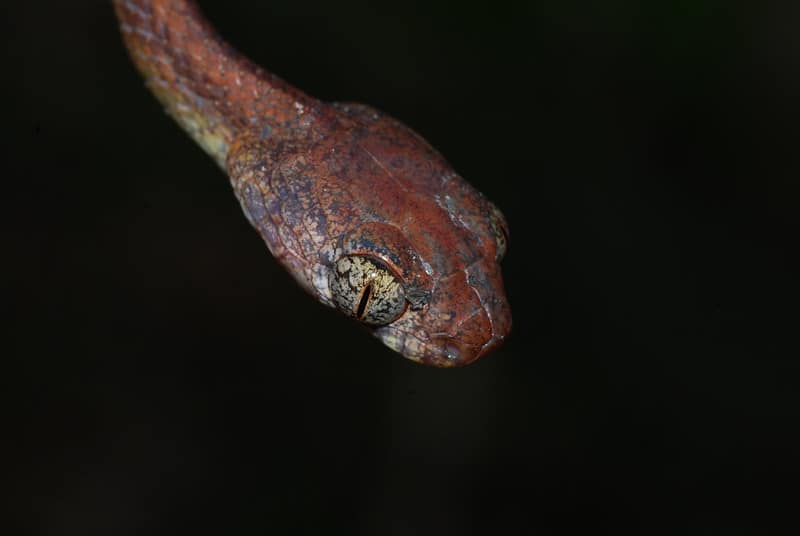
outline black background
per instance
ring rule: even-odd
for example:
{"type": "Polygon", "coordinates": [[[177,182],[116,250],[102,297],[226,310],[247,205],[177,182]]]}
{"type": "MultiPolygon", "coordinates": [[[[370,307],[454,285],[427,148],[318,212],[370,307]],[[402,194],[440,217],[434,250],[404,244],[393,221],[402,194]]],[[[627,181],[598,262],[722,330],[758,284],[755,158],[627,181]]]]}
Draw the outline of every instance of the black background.
{"type": "Polygon", "coordinates": [[[503,267],[516,327],[505,347],[465,370],[434,370],[401,359],[350,322],[306,297],[274,261],[243,217],[223,174],[161,111],[128,61],[108,2],[7,2],[2,8],[5,155],[2,196],[4,328],[4,487],[12,534],[177,534],[210,531],[220,534],[565,534],[575,530],[648,534],[781,534],[797,529],[788,513],[797,506],[799,389],[797,240],[800,167],[800,10],[796,7],[708,0],[640,2],[482,2],[252,1],[200,2],[221,33],[252,58],[317,98],[371,103],[410,124],[444,153],[459,171],[500,206],[510,221],[513,242],[503,267]]]}

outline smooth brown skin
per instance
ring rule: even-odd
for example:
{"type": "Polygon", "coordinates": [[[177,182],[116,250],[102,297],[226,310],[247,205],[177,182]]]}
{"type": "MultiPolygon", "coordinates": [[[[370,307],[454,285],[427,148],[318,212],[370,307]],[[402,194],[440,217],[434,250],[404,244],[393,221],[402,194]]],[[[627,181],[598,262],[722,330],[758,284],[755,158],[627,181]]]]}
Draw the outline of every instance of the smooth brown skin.
{"type": "Polygon", "coordinates": [[[365,105],[321,103],[248,61],[219,38],[191,0],[114,0],[124,40],[137,67],[171,116],[228,172],[233,187],[246,215],[274,255],[307,291],[325,304],[334,306],[328,279],[332,266],[342,255],[363,255],[380,260],[400,281],[409,306],[395,322],[369,330],[393,349],[416,362],[445,367],[469,364],[499,345],[511,328],[511,317],[499,267],[508,231],[502,215],[484,196],[467,184],[429,144],[401,123],[365,105]]]}

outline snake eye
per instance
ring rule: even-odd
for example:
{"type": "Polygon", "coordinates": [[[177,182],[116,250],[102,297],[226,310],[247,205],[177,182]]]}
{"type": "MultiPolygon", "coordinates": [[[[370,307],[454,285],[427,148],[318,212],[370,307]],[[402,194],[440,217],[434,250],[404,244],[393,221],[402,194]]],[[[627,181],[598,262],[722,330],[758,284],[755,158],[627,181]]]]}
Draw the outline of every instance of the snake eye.
{"type": "Polygon", "coordinates": [[[496,259],[499,261],[503,259],[507,250],[509,233],[507,224],[505,218],[498,208],[491,204],[491,211],[489,217],[492,230],[496,240],[496,259]]]}
{"type": "Polygon", "coordinates": [[[362,256],[351,255],[340,258],[335,264],[330,276],[330,285],[336,305],[342,312],[366,324],[378,326],[389,324],[400,316],[406,310],[406,300],[401,285],[392,273],[379,261],[362,256]]]}

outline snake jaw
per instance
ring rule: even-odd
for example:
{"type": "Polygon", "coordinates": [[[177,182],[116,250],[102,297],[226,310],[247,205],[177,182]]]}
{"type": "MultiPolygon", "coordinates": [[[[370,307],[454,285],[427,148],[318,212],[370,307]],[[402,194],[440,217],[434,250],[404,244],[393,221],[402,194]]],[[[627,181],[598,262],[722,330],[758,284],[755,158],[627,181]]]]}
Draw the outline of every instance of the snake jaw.
{"type": "Polygon", "coordinates": [[[456,337],[443,336],[439,338],[425,339],[411,333],[399,330],[391,326],[387,326],[374,330],[374,335],[382,341],[385,345],[409,359],[421,364],[445,368],[466,366],[470,364],[499,347],[504,341],[506,335],[496,335],[482,345],[473,345],[465,343],[456,337]]]}

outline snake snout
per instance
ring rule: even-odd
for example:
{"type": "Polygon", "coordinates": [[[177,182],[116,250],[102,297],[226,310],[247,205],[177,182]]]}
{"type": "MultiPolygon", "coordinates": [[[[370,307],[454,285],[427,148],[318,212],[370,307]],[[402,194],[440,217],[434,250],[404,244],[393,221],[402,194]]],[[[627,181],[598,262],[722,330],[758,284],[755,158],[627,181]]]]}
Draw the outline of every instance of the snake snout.
{"type": "Polygon", "coordinates": [[[434,306],[428,313],[433,318],[448,320],[438,324],[438,328],[428,341],[424,361],[437,366],[447,367],[462,366],[471,363],[500,346],[510,331],[511,323],[511,315],[499,273],[474,264],[469,271],[455,272],[450,277],[439,280],[439,291],[435,297],[434,306]]]}
{"type": "Polygon", "coordinates": [[[429,355],[427,360],[432,364],[445,367],[456,367],[470,364],[500,346],[508,334],[510,327],[510,315],[504,310],[498,311],[492,311],[487,308],[480,308],[468,321],[464,323],[452,334],[434,337],[429,342],[429,355]]]}

